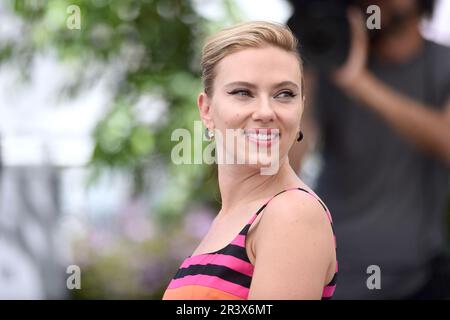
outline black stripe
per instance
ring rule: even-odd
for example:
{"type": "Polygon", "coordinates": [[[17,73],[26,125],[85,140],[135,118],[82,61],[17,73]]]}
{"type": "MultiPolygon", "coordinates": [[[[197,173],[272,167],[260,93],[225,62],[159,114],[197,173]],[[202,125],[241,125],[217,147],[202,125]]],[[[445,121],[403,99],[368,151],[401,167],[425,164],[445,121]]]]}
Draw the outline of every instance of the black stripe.
{"type": "Polygon", "coordinates": [[[267,203],[263,205],[256,213],[257,216],[267,205],[267,203]]]}
{"type": "Polygon", "coordinates": [[[248,224],[240,231],[239,235],[246,235],[251,225],[252,224],[248,224]]]}
{"type": "Polygon", "coordinates": [[[327,286],[331,286],[336,285],[337,280],[337,276],[338,274],[336,271],[332,279],[327,285],[327,286]]]}
{"type": "Polygon", "coordinates": [[[335,232],[333,223],[330,221],[330,223],[332,230],[334,236],[335,234],[335,232]]]}
{"type": "Polygon", "coordinates": [[[322,297],[321,300],[331,300],[332,298],[332,296],[328,297],[322,297]]]}
{"type": "Polygon", "coordinates": [[[271,198],[273,198],[279,195],[280,194],[285,193],[283,192],[289,191],[287,189],[285,190],[283,190],[276,194],[271,198]]]}
{"type": "Polygon", "coordinates": [[[245,248],[233,244],[229,244],[229,245],[222,249],[217,252],[218,253],[235,257],[236,258],[244,261],[250,263],[247,253],[245,248]]]}
{"type": "Polygon", "coordinates": [[[222,279],[245,287],[250,288],[251,281],[251,277],[234,270],[225,266],[212,264],[205,265],[190,265],[189,267],[180,269],[175,278],[175,279],[182,278],[189,275],[203,275],[216,276],[222,279]]]}
{"type": "MultiPolygon", "coordinates": [[[[239,233],[239,235],[247,235],[248,232],[251,225],[251,223],[247,223],[244,227],[239,233]]],[[[264,205],[260,207],[260,209],[255,213],[256,217],[267,205],[268,204],[264,204],[264,205]]]]}

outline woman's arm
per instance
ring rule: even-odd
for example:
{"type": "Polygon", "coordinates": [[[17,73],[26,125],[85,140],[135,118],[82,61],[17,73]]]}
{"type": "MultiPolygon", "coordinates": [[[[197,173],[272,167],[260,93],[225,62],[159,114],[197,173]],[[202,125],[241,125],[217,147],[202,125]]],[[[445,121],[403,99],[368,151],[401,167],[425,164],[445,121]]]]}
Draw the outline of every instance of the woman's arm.
{"type": "Polygon", "coordinates": [[[324,286],[326,285],[328,272],[335,260],[334,239],[330,223],[324,210],[317,201],[307,194],[293,192],[289,192],[280,195],[272,200],[263,212],[256,232],[254,245],[256,258],[254,271],[248,299],[284,299],[288,300],[307,299],[321,299],[324,286]]]}

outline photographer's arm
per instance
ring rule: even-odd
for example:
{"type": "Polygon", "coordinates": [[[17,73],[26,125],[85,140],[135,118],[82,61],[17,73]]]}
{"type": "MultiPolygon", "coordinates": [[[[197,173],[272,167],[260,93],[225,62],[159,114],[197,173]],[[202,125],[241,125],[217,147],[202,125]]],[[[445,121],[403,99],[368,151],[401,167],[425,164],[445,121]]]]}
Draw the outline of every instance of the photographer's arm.
{"type": "Polygon", "coordinates": [[[368,38],[362,13],[357,10],[349,10],[349,20],[352,32],[352,44],[347,62],[341,67],[335,71],[332,77],[336,85],[350,96],[361,101],[366,106],[376,112],[404,137],[423,151],[433,154],[450,166],[450,100],[442,112],[412,99],[385,84],[374,76],[366,67],[366,63],[368,51],[368,38]]]}
{"type": "Polygon", "coordinates": [[[345,90],[349,95],[360,100],[367,106],[379,114],[393,127],[402,135],[424,151],[435,154],[447,164],[450,165],[450,101],[441,113],[440,112],[408,97],[398,92],[386,85],[369,72],[363,72],[351,86],[347,86],[345,90]]]}

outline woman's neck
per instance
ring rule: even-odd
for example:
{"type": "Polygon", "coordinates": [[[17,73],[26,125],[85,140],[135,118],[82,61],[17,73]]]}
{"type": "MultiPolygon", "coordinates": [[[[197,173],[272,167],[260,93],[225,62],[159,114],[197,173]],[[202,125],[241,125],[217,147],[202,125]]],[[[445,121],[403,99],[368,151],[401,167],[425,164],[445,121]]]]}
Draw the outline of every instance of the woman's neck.
{"type": "Polygon", "coordinates": [[[255,201],[268,198],[285,188],[290,187],[295,187],[301,185],[302,183],[289,164],[288,159],[280,160],[279,171],[273,175],[262,175],[259,169],[251,168],[245,165],[218,165],[218,178],[219,186],[222,202],[221,214],[226,214],[226,212],[230,212],[234,209],[255,201]]]}

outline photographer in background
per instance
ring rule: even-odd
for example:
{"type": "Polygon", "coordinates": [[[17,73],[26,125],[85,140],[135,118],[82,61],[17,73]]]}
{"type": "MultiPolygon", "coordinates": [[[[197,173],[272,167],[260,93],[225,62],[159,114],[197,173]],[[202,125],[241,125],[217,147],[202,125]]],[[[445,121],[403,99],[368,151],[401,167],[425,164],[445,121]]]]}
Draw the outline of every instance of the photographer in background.
{"type": "MultiPolygon", "coordinates": [[[[299,173],[301,160],[309,145],[320,145],[323,167],[317,182],[317,191],[334,213],[334,226],[337,237],[337,251],[339,262],[339,288],[335,294],[335,299],[449,299],[450,267],[446,253],[448,249],[445,219],[449,190],[450,152],[450,48],[425,40],[420,33],[420,23],[423,15],[431,15],[434,1],[402,0],[355,1],[359,6],[348,9],[349,33],[349,45],[344,63],[329,72],[316,72],[322,68],[311,67],[304,82],[313,86],[306,89],[307,99],[302,121],[305,144],[290,151],[290,163],[299,173]],[[381,10],[381,30],[368,30],[364,21],[367,5],[377,5],[381,10]],[[379,274],[374,274],[369,267],[374,265],[379,267],[379,274]]],[[[288,24],[295,32],[306,28],[294,15],[288,24]]],[[[305,48],[307,44],[299,34],[300,45],[305,48]]]]}

